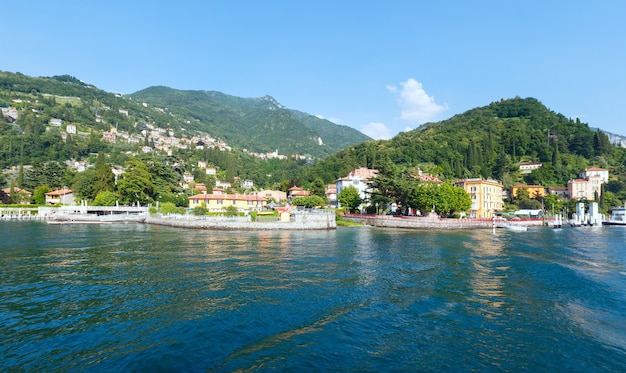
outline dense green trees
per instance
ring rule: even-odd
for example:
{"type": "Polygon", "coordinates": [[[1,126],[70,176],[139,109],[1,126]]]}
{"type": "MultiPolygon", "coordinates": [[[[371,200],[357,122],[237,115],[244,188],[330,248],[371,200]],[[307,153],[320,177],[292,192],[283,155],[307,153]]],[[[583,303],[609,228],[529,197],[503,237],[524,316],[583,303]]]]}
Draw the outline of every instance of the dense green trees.
{"type": "Polygon", "coordinates": [[[418,210],[424,213],[433,211],[442,216],[452,216],[456,213],[466,212],[471,206],[470,196],[461,188],[454,186],[447,181],[441,184],[433,182],[424,182],[414,178],[409,170],[392,167],[386,167],[369,183],[372,189],[371,200],[376,202],[383,206],[395,203],[399,206],[399,213],[407,213],[408,209],[418,210]]]}
{"type": "Polygon", "coordinates": [[[146,165],[135,158],[132,158],[125,163],[125,170],[118,182],[118,191],[121,203],[126,204],[133,204],[138,203],[144,205],[153,202],[154,192],[154,187],[151,175],[146,165]]]}
{"type": "Polygon", "coordinates": [[[292,203],[293,205],[306,207],[307,208],[322,207],[326,205],[325,198],[315,195],[311,195],[309,196],[302,196],[293,198],[292,203]]]}
{"type": "Polygon", "coordinates": [[[362,200],[357,189],[353,186],[348,186],[343,188],[338,195],[337,198],[341,207],[344,208],[350,212],[358,212],[359,207],[363,201],[362,200]]]}
{"type": "MultiPolygon", "coordinates": [[[[199,160],[217,168],[219,179],[234,182],[252,179],[257,187],[287,190],[292,185],[302,185],[323,198],[324,188],[357,167],[384,169],[394,164],[400,171],[433,164],[433,173],[446,180],[469,177],[490,177],[501,181],[507,188],[518,182],[548,186],[562,186],[586,167],[598,166],[610,169],[612,180],[607,186],[606,205],[618,205],[626,201],[626,150],[613,146],[604,132],[590,129],[586,123],[553,112],[534,98],[505,99],[465,112],[440,123],[431,123],[384,141],[368,141],[346,148],[322,161],[302,158],[260,160],[243,151],[223,151],[217,148],[195,149],[176,149],[168,156],[156,153],[139,156],[139,146],[121,142],[114,144],[102,141],[102,131],[114,128],[134,135],[149,129],[149,124],[159,124],[181,137],[190,137],[193,130],[207,130],[214,125],[224,131],[224,140],[246,142],[251,148],[262,143],[269,150],[276,150],[269,142],[282,140],[295,129],[288,125],[297,122],[302,131],[291,137],[287,148],[278,147],[281,153],[288,153],[288,149],[301,149],[311,140],[322,154],[329,154],[327,145],[337,146],[346,139],[332,132],[342,130],[302,113],[282,109],[269,97],[258,99],[242,99],[215,92],[184,92],[157,87],[135,97],[162,103],[177,113],[156,110],[152,104],[145,107],[139,101],[117,96],[88,86],[73,77],[32,78],[23,75],[0,72],[0,106],[17,108],[18,120],[0,118],[0,169],[16,166],[22,169],[15,186],[31,190],[44,184],[50,189],[71,187],[80,199],[94,201],[100,191],[111,191],[127,203],[132,200],[173,202],[177,207],[186,206],[187,197],[181,187],[182,174],[192,172],[198,181],[212,186],[214,178],[195,166],[199,160]],[[134,180],[147,188],[136,197],[127,180],[116,187],[110,165],[122,166],[129,158],[129,154],[136,154],[136,160],[147,168],[149,178],[139,176],[134,180]],[[95,167],[79,173],[70,170],[65,163],[68,159],[95,161],[95,167]],[[519,162],[541,162],[543,167],[526,175],[519,173],[519,162]],[[79,126],[79,134],[66,134],[64,126],[70,122],[79,126]],[[49,126],[51,118],[63,119],[62,127],[49,126]],[[314,127],[319,127],[324,145],[320,145],[314,127]],[[245,127],[247,121],[255,122],[253,126],[245,127]],[[258,128],[267,132],[256,136],[258,128]]],[[[369,201],[378,211],[393,201],[403,201],[403,207],[427,209],[424,194],[434,200],[437,192],[424,185],[417,188],[407,175],[399,173],[388,180],[380,180],[382,193],[373,193],[369,201]],[[396,188],[392,196],[384,186],[384,181],[396,188]],[[420,198],[415,193],[419,188],[422,192],[420,198]]],[[[445,201],[433,205],[446,206],[445,201]]],[[[5,178],[4,187],[11,182],[5,178]]]]}
{"type": "Polygon", "coordinates": [[[118,201],[117,196],[114,192],[108,190],[104,190],[99,192],[98,192],[94,200],[93,201],[93,205],[98,206],[115,206],[118,201]]]}
{"type": "MultiPolygon", "coordinates": [[[[304,173],[300,182],[303,184],[319,178],[329,183],[346,174],[353,168],[365,166],[380,169],[390,163],[406,169],[425,164],[436,164],[440,169],[435,173],[444,180],[475,177],[492,178],[499,180],[508,188],[517,183],[540,184],[546,186],[564,186],[581,171],[592,166],[608,168],[613,176],[620,180],[626,180],[626,149],[611,145],[606,134],[598,130],[591,130],[588,125],[577,119],[573,120],[551,111],[534,98],[517,98],[495,102],[485,107],[476,108],[438,123],[429,123],[409,132],[402,133],[390,140],[371,141],[348,148],[316,164],[304,173]],[[519,173],[519,164],[523,162],[539,162],[544,166],[528,175],[519,173]]],[[[372,197],[374,201],[378,198],[385,196],[377,195],[372,197]]]]}

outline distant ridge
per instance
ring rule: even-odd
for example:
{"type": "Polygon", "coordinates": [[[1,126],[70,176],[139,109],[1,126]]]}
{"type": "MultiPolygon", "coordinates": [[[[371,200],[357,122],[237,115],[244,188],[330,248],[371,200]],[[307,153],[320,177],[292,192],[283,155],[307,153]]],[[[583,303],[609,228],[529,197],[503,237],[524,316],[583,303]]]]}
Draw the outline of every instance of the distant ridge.
{"type": "Polygon", "coordinates": [[[270,152],[278,149],[281,154],[299,154],[323,158],[349,146],[372,139],[350,127],[336,124],[296,110],[287,109],[270,96],[255,98],[242,98],[215,91],[190,91],[178,90],[162,86],[154,86],[134,93],[128,96],[135,101],[156,107],[165,108],[171,113],[187,120],[193,129],[206,132],[222,139],[233,146],[257,152],[270,152]]]}

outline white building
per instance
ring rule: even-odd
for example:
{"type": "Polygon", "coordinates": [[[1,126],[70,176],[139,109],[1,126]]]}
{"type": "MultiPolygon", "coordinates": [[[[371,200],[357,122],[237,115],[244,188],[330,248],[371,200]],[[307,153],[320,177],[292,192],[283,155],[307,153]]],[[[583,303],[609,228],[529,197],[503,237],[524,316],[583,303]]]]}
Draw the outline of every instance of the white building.
{"type": "Polygon", "coordinates": [[[526,174],[530,173],[534,170],[538,169],[542,167],[542,163],[520,163],[519,168],[522,174],[526,174]]]}
{"type": "Polygon", "coordinates": [[[586,179],[592,176],[598,176],[603,184],[605,184],[609,182],[609,170],[601,168],[597,168],[594,167],[583,170],[578,176],[582,179],[586,179]]]}
{"type": "MultiPolygon", "coordinates": [[[[358,192],[361,199],[365,201],[369,199],[370,191],[368,182],[375,177],[378,172],[378,170],[361,167],[352,171],[345,177],[341,178],[336,181],[336,194],[340,195],[343,188],[350,186],[353,186],[358,192]]],[[[362,210],[365,208],[366,204],[364,203],[358,207],[362,210]]]]}

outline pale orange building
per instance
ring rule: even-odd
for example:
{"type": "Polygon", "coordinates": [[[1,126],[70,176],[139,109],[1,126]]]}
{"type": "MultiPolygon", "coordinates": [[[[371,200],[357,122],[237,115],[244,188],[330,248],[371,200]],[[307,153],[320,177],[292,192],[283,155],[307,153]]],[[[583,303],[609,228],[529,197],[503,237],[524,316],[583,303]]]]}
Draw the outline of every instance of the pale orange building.
{"type": "Polygon", "coordinates": [[[517,198],[518,192],[521,189],[528,191],[528,196],[533,199],[543,197],[546,195],[546,190],[543,186],[539,185],[534,185],[518,184],[512,187],[512,196],[517,198]]]}

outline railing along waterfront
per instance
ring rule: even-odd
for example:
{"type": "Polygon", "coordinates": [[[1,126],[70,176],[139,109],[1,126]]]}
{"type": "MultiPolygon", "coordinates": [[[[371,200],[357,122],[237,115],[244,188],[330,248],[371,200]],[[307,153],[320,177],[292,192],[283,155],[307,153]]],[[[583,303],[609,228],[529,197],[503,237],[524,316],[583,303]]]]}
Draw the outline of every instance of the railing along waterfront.
{"type": "MultiPolygon", "coordinates": [[[[371,214],[343,214],[344,219],[364,224],[380,227],[411,228],[416,229],[477,229],[492,228],[494,223],[493,218],[441,218],[434,214],[426,216],[383,215],[371,214]]],[[[515,225],[543,225],[543,219],[533,219],[527,218],[506,221],[515,225]]],[[[495,221],[499,223],[505,222],[501,219],[495,221]]]]}

